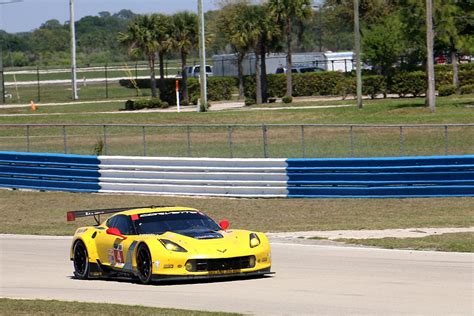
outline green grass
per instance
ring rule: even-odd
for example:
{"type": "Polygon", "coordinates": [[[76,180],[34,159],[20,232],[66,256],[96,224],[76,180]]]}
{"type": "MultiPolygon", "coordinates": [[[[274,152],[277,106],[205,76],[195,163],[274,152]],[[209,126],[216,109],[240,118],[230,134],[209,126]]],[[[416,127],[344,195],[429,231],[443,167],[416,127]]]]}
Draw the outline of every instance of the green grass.
{"type": "MultiPolygon", "coordinates": [[[[465,95],[461,96],[441,97],[437,99],[437,113],[431,113],[424,105],[424,98],[419,98],[380,100],[367,100],[363,109],[359,109],[355,107],[315,109],[298,109],[298,106],[323,105],[334,102],[321,101],[294,103],[294,109],[271,111],[247,111],[243,110],[231,111],[219,111],[203,113],[188,112],[176,113],[146,113],[116,116],[118,115],[85,113],[79,117],[75,114],[70,113],[57,117],[34,116],[30,117],[0,117],[0,123],[15,123],[19,124],[32,123],[77,123],[104,124],[109,123],[126,124],[130,123],[137,124],[260,124],[389,124],[474,123],[474,95],[465,95]]],[[[9,113],[7,109],[1,109],[0,114],[9,113]]],[[[343,103],[355,104],[354,99],[343,103]]],[[[129,95],[133,96],[134,90],[130,89],[129,95]]],[[[99,112],[101,105],[96,105],[99,112]]],[[[61,112],[60,106],[57,111],[61,112]]]]}
{"type": "MultiPolygon", "coordinates": [[[[429,124],[474,123],[474,107],[469,107],[474,101],[473,95],[439,98],[437,113],[430,113],[423,105],[423,99],[369,100],[363,110],[355,108],[298,109],[298,105],[322,105],[324,101],[305,102],[297,103],[294,109],[270,111],[249,111],[245,109],[204,113],[187,112],[179,113],[171,112],[99,114],[93,112],[110,112],[124,107],[121,102],[101,104],[88,104],[40,107],[34,114],[63,113],[60,115],[35,115],[23,117],[0,117],[0,123],[33,124],[147,124],[258,124],[253,127],[239,127],[233,129],[231,147],[229,143],[227,126],[217,127],[195,127],[191,128],[190,151],[191,156],[216,157],[263,157],[264,153],[261,124],[429,124]]],[[[353,152],[351,146],[350,127],[305,127],[304,147],[301,138],[301,126],[275,126],[268,128],[268,157],[351,157],[417,155],[442,155],[446,154],[444,128],[405,128],[401,146],[399,127],[381,128],[354,127],[352,138],[353,152]]],[[[186,127],[148,127],[145,132],[148,156],[188,156],[188,142],[186,127]]],[[[143,129],[139,127],[112,127],[107,129],[107,155],[144,155],[143,129]]],[[[30,129],[30,151],[64,152],[62,127],[38,127],[30,129]]],[[[90,154],[99,138],[103,137],[103,127],[67,127],[69,153],[90,154]]],[[[474,127],[449,127],[447,154],[468,154],[474,152],[474,127]]],[[[26,150],[25,127],[0,127],[0,150],[26,150]]],[[[0,114],[31,113],[28,108],[18,109],[0,109],[0,114]]]]}
{"type": "MultiPolygon", "coordinates": [[[[72,97],[71,86],[67,84],[58,84],[56,85],[42,85],[41,84],[39,94],[37,86],[18,86],[18,88],[10,87],[6,89],[12,95],[12,99],[6,99],[7,103],[14,104],[27,104],[32,100],[36,102],[72,102],[72,97]]],[[[108,98],[131,98],[137,96],[137,91],[133,89],[129,89],[121,86],[116,82],[109,82],[107,93],[105,83],[88,83],[84,85],[83,81],[78,80],[78,93],[81,100],[105,100],[108,92],[108,98]]],[[[140,94],[149,95],[149,90],[143,90],[138,93],[140,94]]]]}
{"type": "Polygon", "coordinates": [[[448,233],[446,234],[429,236],[421,238],[393,238],[371,239],[337,239],[336,241],[346,242],[345,243],[379,247],[389,249],[402,249],[425,250],[445,251],[454,252],[474,252],[474,233],[448,233]]]}
{"type": "Polygon", "coordinates": [[[14,299],[0,298],[0,310],[2,315],[112,315],[110,316],[121,315],[181,315],[209,316],[218,315],[240,315],[240,314],[217,312],[206,312],[186,310],[177,309],[157,308],[134,305],[127,305],[98,303],[70,302],[51,300],[38,300],[14,299]]]}
{"type": "Polygon", "coordinates": [[[319,230],[346,230],[439,227],[474,227],[474,198],[382,199],[239,199],[122,195],[88,194],[57,192],[37,192],[0,190],[0,215],[2,222],[0,233],[50,235],[72,235],[77,227],[93,224],[93,218],[84,218],[72,223],[66,222],[66,212],[76,210],[155,205],[180,205],[200,209],[217,221],[225,218],[229,220],[232,228],[240,228],[266,232],[306,231],[319,230]]]}

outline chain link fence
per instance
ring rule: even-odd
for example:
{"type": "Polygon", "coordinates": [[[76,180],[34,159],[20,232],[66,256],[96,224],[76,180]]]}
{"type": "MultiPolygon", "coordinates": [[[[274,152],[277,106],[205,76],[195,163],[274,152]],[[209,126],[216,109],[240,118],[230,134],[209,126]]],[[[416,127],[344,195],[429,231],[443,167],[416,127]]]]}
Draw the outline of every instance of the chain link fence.
{"type": "Polygon", "coordinates": [[[316,124],[294,125],[279,124],[259,125],[122,125],[118,124],[104,125],[88,124],[80,125],[38,124],[19,125],[15,124],[2,124],[0,128],[0,151],[43,152],[95,155],[114,155],[170,157],[261,158],[302,158],[412,156],[453,155],[474,154],[474,124],[414,125],[324,125],[316,124]]]}

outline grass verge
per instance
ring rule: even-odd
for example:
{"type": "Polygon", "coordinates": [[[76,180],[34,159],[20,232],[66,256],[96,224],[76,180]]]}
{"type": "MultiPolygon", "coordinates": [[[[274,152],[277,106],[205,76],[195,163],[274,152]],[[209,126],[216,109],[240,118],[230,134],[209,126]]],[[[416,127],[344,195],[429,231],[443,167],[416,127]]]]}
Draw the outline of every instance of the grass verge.
{"type": "Polygon", "coordinates": [[[76,210],[155,205],[177,205],[193,207],[201,210],[217,221],[225,218],[229,220],[232,228],[239,228],[267,232],[303,231],[318,230],[345,230],[435,227],[474,227],[474,198],[382,199],[243,199],[175,197],[124,195],[85,194],[58,192],[39,192],[0,190],[0,215],[2,222],[0,233],[50,235],[72,235],[77,227],[94,224],[93,218],[80,219],[76,222],[70,223],[66,222],[66,211],[76,210]]]}
{"type": "MultiPolygon", "coordinates": [[[[68,124],[72,123],[123,124],[127,123],[134,124],[213,124],[217,122],[221,124],[330,124],[416,124],[439,123],[472,123],[474,111],[472,107],[474,100],[474,94],[469,95],[442,97],[437,98],[437,113],[431,113],[424,105],[424,98],[415,98],[376,100],[366,100],[364,109],[359,109],[355,107],[298,109],[298,106],[316,106],[337,103],[342,101],[333,102],[329,101],[296,102],[291,106],[295,108],[275,111],[249,111],[245,110],[231,111],[217,111],[204,113],[188,112],[177,113],[171,112],[142,113],[131,115],[93,114],[89,112],[101,112],[101,105],[97,104],[92,107],[83,107],[84,113],[79,109],[74,113],[65,113],[59,116],[0,117],[0,124],[5,123],[19,124],[48,123],[68,124]],[[78,112],[84,115],[77,116],[78,112]]],[[[20,113],[25,110],[0,109],[0,114],[15,113],[20,113]]],[[[113,97],[134,97],[134,91],[122,94],[114,93],[113,97]]],[[[355,100],[345,100],[342,104],[355,104],[355,100]]],[[[58,106],[56,112],[61,112],[61,106],[58,106]]]]}
{"type": "Polygon", "coordinates": [[[389,249],[402,249],[425,250],[445,251],[452,252],[474,252],[474,233],[448,233],[446,234],[429,236],[421,238],[393,238],[371,239],[337,239],[336,241],[352,244],[379,247],[389,249]]]}
{"type": "Polygon", "coordinates": [[[157,308],[134,305],[107,304],[103,303],[68,302],[53,300],[23,300],[0,298],[0,309],[2,315],[92,315],[109,315],[113,316],[118,315],[192,315],[200,316],[229,315],[241,315],[236,314],[217,312],[205,312],[186,310],[157,308]]]}

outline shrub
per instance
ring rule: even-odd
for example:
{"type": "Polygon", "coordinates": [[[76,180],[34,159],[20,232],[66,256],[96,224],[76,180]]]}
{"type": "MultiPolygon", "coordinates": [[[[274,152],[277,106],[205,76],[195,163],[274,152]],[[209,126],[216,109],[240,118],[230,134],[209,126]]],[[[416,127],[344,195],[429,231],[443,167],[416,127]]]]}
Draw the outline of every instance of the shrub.
{"type": "Polygon", "coordinates": [[[162,101],[158,98],[153,98],[149,99],[144,98],[133,101],[131,100],[126,101],[125,106],[125,110],[138,110],[146,108],[165,108],[169,107],[168,103],[162,101]]]}
{"type": "Polygon", "coordinates": [[[379,75],[373,75],[369,76],[365,76],[363,79],[363,83],[362,87],[363,89],[362,93],[365,95],[370,95],[371,99],[375,99],[377,95],[384,92],[386,87],[384,77],[379,75]]]}
{"type": "Polygon", "coordinates": [[[193,105],[197,105],[199,101],[200,96],[196,94],[194,94],[191,98],[191,102],[193,105]]]}
{"type": "MultiPolygon", "coordinates": [[[[232,98],[232,93],[238,84],[237,79],[232,77],[208,77],[208,97],[210,101],[229,100],[232,98]]],[[[165,81],[165,91],[159,93],[162,99],[162,100],[174,105],[176,105],[175,79],[171,78],[167,78],[165,81]]],[[[188,92],[192,99],[196,94],[199,98],[200,92],[200,86],[197,78],[188,78],[188,92]]],[[[141,89],[150,89],[151,86],[150,79],[139,79],[135,81],[138,88],[141,89]]],[[[129,88],[136,88],[132,81],[128,79],[119,80],[120,85],[129,88]]],[[[180,88],[182,89],[182,79],[180,79],[180,88]]],[[[159,89],[159,79],[157,79],[157,86],[159,89]]],[[[184,104],[185,100],[181,100],[181,104],[184,104]]],[[[181,94],[182,97],[182,90],[181,94]]]]}
{"type": "Polygon", "coordinates": [[[467,70],[460,71],[459,74],[459,81],[461,86],[470,85],[474,85],[474,69],[465,69],[467,70]]]}
{"type": "Polygon", "coordinates": [[[356,92],[356,83],[355,78],[347,77],[345,77],[345,78],[339,81],[335,86],[332,94],[341,96],[344,101],[346,99],[348,95],[357,93],[356,92]]]}
{"type": "Polygon", "coordinates": [[[283,102],[289,104],[287,103],[292,103],[293,99],[293,97],[288,95],[287,95],[283,97],[282,100],[283,102]]]}
{"type": "Polygon", "coordinates": [[[256,102],[256,100],[252,98],[247,97],[245,100],[245,105],[247,106],[254,105],[256,102]]]}
{"type": "MultiPolygon", "coordinates": [[[[346,77],[343,73],[330,71],[328,72],[313,73],[293,74],[293,96],[304,96],[327,95],[332,95],[334,92],[337,84],[346,77]]],[[[268,95],[271,97],[283,97],[286,92],[286,75],[282,74],[267,74],[268,88],[268,95]]],[[[244,89],[246,97],[256,98],[256,93],[255,76],[246,76],[244,79],[244,89]]]]}
{"type": "Polygon", "coordinates": [[[456,87],[453,85],[443,85],[439,87],[438,92],[439,96],[448,96],[452,95],[456,93],[456,87]]]}
{"type": "Polygon", "coordinates": [[[393,80],[391,88],[391,92],[397,93],[401,97],[411,94],[416,97],[425,92],[427,88],[427,85],[425,73],[421,71],[417,71],[413,72],[401,72],[397,74],[393,77],[393,80]]]}
{"type": "Polygon", "coordinates": [[[460,93],[463,94],[469,94],[474,93],[474,84],[470,84],[472,85],[464,85],[460,87],[460,93]]]}
{"type": "Polygon", "coordinates": [[[200,104],[200,111],[203,112],[207,112],[211,106],[210,102],[209,104],[208,102],[205,107],[203,104],[200,104]]]}

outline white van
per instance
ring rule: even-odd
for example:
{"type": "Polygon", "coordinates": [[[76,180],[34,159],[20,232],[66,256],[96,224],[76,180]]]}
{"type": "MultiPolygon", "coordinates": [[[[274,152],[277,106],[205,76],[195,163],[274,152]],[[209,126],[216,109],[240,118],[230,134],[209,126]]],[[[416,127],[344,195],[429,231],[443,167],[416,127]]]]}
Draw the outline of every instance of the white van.
{"type": "MultiPolygon", "coordinates": [[[[190,77],[194,77],[198,78],[200,75],[200,65],[195,65],[193,66],[188,66],[187,69],[187,76],[190,77]]],[[[208,65],[206,65],[206,76],[213,76],[212,66],[208,65]]]]}

